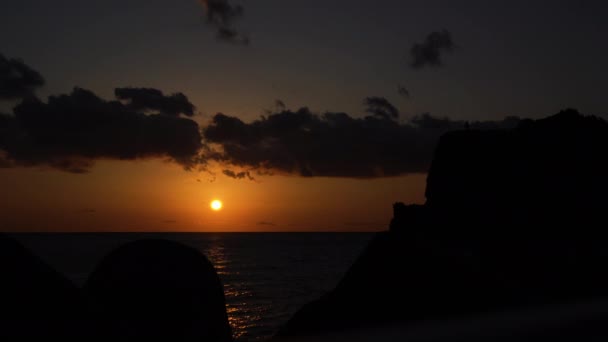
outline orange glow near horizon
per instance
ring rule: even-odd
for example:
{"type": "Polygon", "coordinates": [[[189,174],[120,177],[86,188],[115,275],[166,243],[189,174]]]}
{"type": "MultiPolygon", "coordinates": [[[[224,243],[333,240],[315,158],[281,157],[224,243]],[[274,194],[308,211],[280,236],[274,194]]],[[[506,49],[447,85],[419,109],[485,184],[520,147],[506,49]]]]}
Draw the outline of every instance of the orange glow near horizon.
{"type": "Polygon", "coordinates": [[[392,215],[392,205],[396,200],[411,203],[422,203],[424,199],[425,175],[415,175],[367,180],[324,178],[306,178],[291,176],[259,176],[255,182],[224,177],[216,170],[217,178],[203,172],[187,171],[177,165],[156,160],[132,162],[99,161],[89,173],[77,175],[59,171],[30,168],[0,169],[0,187],[8,196],[0,196],[0,226],[4,231],[75,232],[276,232],[297,231],[377,231],[387,229],[392,215]],[[213,199],[230,204],[218,212],[209,207],[213,199]]]}

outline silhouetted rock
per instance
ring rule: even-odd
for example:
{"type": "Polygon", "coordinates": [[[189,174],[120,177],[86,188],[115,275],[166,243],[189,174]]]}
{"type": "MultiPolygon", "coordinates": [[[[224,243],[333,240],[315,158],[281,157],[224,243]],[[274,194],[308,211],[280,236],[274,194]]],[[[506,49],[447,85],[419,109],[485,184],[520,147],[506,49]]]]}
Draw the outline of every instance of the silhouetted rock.
{"type": "Polygon", "coordinates": [[[226,312],[223,288],[211,263],[198,251],[175,242],[160,240],[144,240],[124,245],[111,253],[103,260],[90,277],[85,285],[85,290],[89,298],[91,309],[99,325],[99,340],[104,341],[146,341],[150,340],[173,341],[228,341],[232,339],[226,312]]]}
{"type": "Polygon", "coordinates": [[[278,333],[283,336],[296,336],[366,327],[396,321],[407,324],[536,307],[608,295],[608,285],[604,272],[608,257],[605,247],[608,242],[603,230],[606,225],[608,209],[608,122],[595,117],[586,117],[573,110],[567,110],[546,119],[522,121],[515,129],[486,131],[470,129],[445,134],[440,141],[427,179],[426,202],[424,206],[396,204],[389,232],[378,234],[332,292],[302,308],[278,333]]]}
{"type": "Polygon", "coordinates": [[[408,231],[406,227],[415,227],[418,231],[428,220],[427,206],[419,205],[406,205],[400,202],[393,205],[393,217],[390,224],[389,229],[392,232],[404,232],[413,233],[412,231],[408,231]]]}
{"type": "MultiPolygon", "coordinates": [[[[474,228],[486,224],[499,225],[490,229],[482,229],[470,232],[474,235],[490,231],[495,234],[496,228],[505,227],[508,231],[501,231],[502,238],[520,238],[523,230],[530,234],[539,234],[546,239],[545,233],[556,236],[560,233],[566,234],[569,239],[577,237],[586,238],[581,229],[595,235],[595,229],[605,222],[604,214],[608,208],[605,196],[608,191],[608,129],[608,122],[595,117],[584,117],[574,110],[567,110],[546,119],[522,121],[516,129],[505,131],[459,131],[446,134],[441,138],[428,176],[426,193],[427,205],[433,213],[434,219],[448,223],[456,221],[476,224],[474,228]],[[559,230],[564,223],[578,225],[580,229],[574,230],[569,226],[559,230]]],[[[458,234],[465,233],[459,229],[458,234]]]]}
{"type": "Polygon", "coordinates": [[[82,341],[82,334],[86,329],[85,312],[78,289],[68,280],[27,250],[15,240],[0,233],[0,341],[82,341]]]}

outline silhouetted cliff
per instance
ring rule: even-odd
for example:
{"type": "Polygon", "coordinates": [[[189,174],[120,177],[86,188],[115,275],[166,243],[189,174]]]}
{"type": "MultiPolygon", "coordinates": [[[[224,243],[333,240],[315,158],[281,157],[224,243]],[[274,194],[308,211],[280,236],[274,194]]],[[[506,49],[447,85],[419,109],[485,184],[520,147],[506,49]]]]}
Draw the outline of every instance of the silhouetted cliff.
{"type": "Polygon", "coordinates": [[[608,240],[602,231],[606,225],[608,182],[608,123],[595,117],[586,117],[573,110],[567,110],[546,119],[522,121],[515,129],[487,131],[467,130],[445,134],[441,139],[428,175],[425,206],[396,203],[390,231],[378,234],[333,291],[303,308],[284,326],[279,335],[294,336],[365,327],[393,321],[412,322],[456,318],[474,314],[543,306],[608,294],[608,284],[603,273],[608,254],[603,249],[608,240]]]}
{"type": "Polygon", "coordinates": [[[478,225],[492,224],[492,229],[483,228],[472,232],[474,236],[489,231],[496,235],[497,228],[507,228],[500,232],[503,238],[519,238],[521,233],[536,235],[541,238],[554,237],[559,234],[565,234],[567,238],[583,237],[581,229],[594,233],[598,223],[602,223],[608,204],[605,197],[608,192],[608,122],[595,117],[584,117],[574,110],[566,110],[548,118],[536,121],[528,120],[521,122],[516,129],[505,131],[459,131],[446,134],[441,139],[428,175],[426,194],[427,200],[426,206],[441,223],[460,222],[478,225]],[[578,227],[561,227],[564,223],[578,227]]]}

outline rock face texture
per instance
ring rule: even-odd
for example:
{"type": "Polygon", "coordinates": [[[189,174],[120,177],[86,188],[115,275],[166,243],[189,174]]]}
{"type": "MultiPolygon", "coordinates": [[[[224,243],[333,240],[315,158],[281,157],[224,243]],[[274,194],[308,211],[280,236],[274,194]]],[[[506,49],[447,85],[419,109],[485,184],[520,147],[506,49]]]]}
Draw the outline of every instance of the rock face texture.
{"type": "Polygon", "coordinates": [[[98,326],[99,341],[147,341],[151,340],[172,341],[232,341],[231,332],[226,313],[223,288],[213,267],[206,257],[196,250],[178,243],[164,240],[143,240],[124,245],[105,257],[90,277],[84,287],[94,319],[98,326]]]}
{"type": "Polygon", "coordinates": [[[377,235],[334,290],[302,308],[279,332],[279,336],[298,336],[366,327],[393,322],[416,322],[458,318],[472,315],[565,303],[608,295],[608,285],[604,272],[608,256],[604,231],[608,218],[608,122],[595,117],[584,116],[573,110],[567,110],[543,120],[524,120],[515,129],[488,131],[467,130],[448,133],[441,138],[428,176],[425,205],[395,204],[390,230],[377,235]]]}

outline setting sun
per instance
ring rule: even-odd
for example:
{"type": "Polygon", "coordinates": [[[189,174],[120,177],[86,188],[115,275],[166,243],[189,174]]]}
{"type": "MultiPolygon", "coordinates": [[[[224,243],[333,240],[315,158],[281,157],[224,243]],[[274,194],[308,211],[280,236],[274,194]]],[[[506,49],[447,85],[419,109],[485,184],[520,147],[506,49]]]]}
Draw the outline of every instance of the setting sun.
{"type": "Polygon", "coordinates": [[[215,211],[218,211],[222,209],[223,205],[223,203],[219,200],[213,200],[210,204],[211,209],[215,211]]]}

